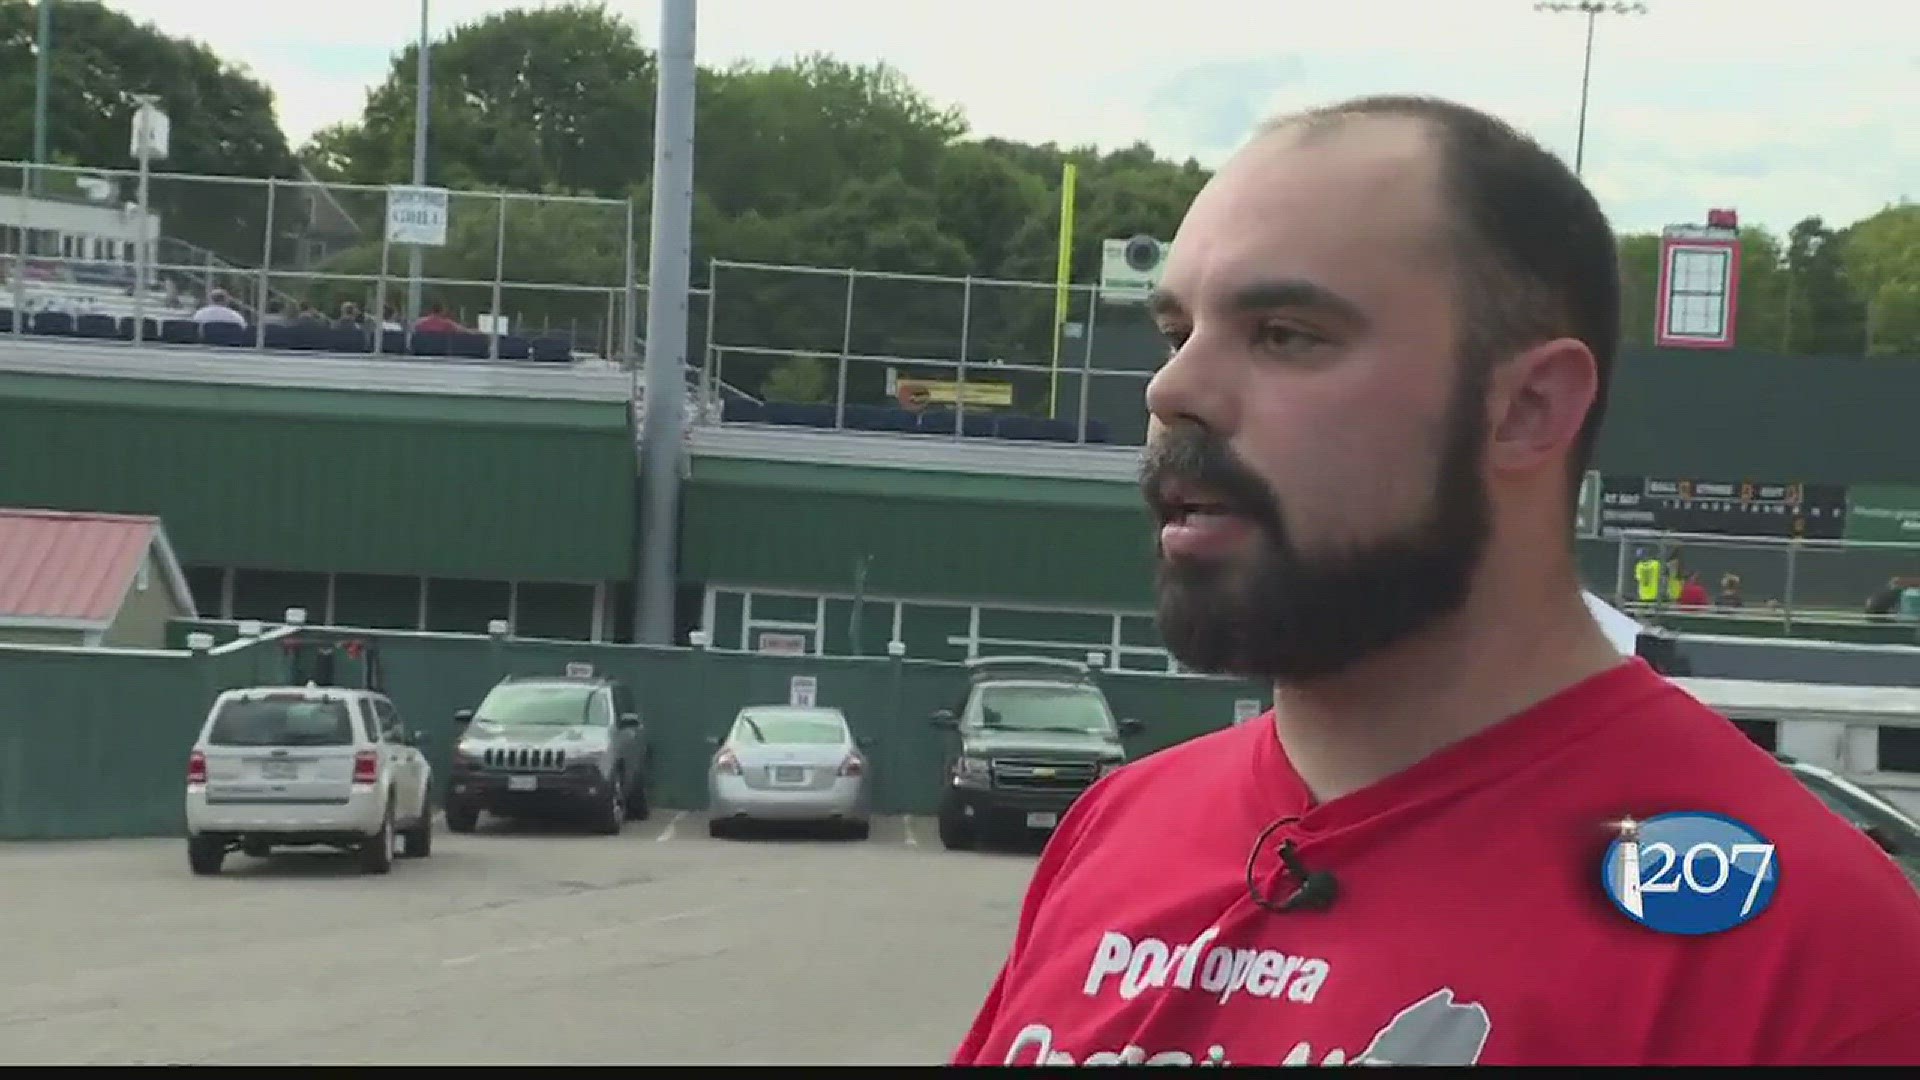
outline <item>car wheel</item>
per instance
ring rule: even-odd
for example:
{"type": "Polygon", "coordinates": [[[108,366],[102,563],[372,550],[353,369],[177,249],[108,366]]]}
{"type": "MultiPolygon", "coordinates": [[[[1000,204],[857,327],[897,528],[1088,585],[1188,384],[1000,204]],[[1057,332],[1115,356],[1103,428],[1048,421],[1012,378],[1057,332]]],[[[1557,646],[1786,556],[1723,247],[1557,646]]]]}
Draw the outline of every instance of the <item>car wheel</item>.
{"type": "Polygon", "coordinates": [[[951,851],[971,850],[976,846],[977,838],[970,824],[948,813],[942,813],[938,820],[938,834],[943,847],[951,851]]]}
{"type": "Polygon", "coordinates": [[[605,797],[596,812],[596,831],[604,835],[618,835],[625,824],[626,796],[620,775],[616,771],[605,797]]]}
{"type": "Polygon", "coordinates": [[[710,819],[708,823],[708,833],[711,838],[724,839],[731,837],[735,832],[732,822],[725,819],[710,819]]]}
{"type": "Polygon", "coordinates": [[[392,869],[396,838],[391,803],[382,818],[380,831],[360,842],[358,853],[359,864],[363,872],[371,874],[386,874],[392,869]]]}
{"type": "Polygon", "coordinates": [[[261,840],[247,840],[242,843],[241,850],[247,856],[260,859],[268,858],[271,854],[271,846],[268,842],[261,840]]]}
{"type": "Polygon", "coordinates": [[[445,805],[444,810],[447,825],[450,830],[457,833],[470,833],[476,830],[480,812],[478,809],[464,802],[449,799],[445,805]]]}
{"type": "Polygon", "coordinates": [[[419,823],[402,834],[402,854],[405,858],[416,859],[429,857],[431,853],[433,830],[433,816],[431,805],[426,805],[423,810],[419,823]]]}
{"type": "Polygon", "coordinates": [[[636,780],[633,792],[627,797],[627,819],[633,821],[644,821],[648,819],[651,811],[643,780],[636,780]]]}
{"type": "Polygon", "coordinates": [[[851,840],[864,841],[870,838],[870,823],[866,821],[859,821],[848,824],[847,833],[851,840]]]}
{"type": "Polygon", "coordinates": [[[195,875],[217,875],[221,870],[227,849],[225,842],[216,838],[200,836],[191,836],[188,840],[188,852],[190,867],[195,875]]]}

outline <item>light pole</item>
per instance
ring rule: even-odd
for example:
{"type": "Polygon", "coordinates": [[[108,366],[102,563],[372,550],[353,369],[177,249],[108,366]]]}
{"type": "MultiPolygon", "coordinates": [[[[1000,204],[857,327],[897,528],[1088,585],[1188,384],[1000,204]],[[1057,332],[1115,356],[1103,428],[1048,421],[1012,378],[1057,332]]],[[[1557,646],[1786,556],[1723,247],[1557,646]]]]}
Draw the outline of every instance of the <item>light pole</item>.
{"type": "Polygon", "coordinates": [[[1577,175],[1581,173],[1583,164],[1586,121],[1596,19],[1601,14],[1631,15],[1648,13],[1646,4],[1638,2],[1603,2],[1599,0],[1542,0],[1534,5],[1535,10],[1556,13],[1577,13],[1586,16],[1586,37],[1581,88],[1575,168],[1577,175]]]}
{"type": "MultiPolygon", "coordinates": [[[[415,124],[411,181],[414,187],[425,186],[426,172],[430,81],[428,0],[420,0],[420,27],[417,58],[415,124]]],[[[422,264],[422,246],[418,243],[409,246],[409,278],[404,325],[411,327],[420,316],[422,264]]],[[[384,312],[375,314],[384,319],[384,312]]]]}
{"type": "MultiPolygon", "coordinates": [[[[52,9],[53,0],[40,0],[38,7],[38,19],[36,41],[35,103],[33,122],[33,164],[46,165],[48,151],[47,138],[52,9]]],[[[38,190],[38,176],[32,190],[38,190]]]]}

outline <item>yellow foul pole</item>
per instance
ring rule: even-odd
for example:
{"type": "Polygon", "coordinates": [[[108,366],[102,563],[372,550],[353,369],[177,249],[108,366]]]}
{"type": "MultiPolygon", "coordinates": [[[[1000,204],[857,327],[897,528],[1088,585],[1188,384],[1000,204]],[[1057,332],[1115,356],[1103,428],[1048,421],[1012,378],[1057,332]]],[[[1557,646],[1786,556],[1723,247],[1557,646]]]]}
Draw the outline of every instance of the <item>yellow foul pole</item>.
{"type": "Polygon", "coordinates": [[[1067,315],[1071,266],[1077,165],[1069,160],[1063,165],[1056,277],[1055,311],[1052,328],[1051,378],[1049,396],[1049,418],[1056,418],[1061,339],[1067,315]]]}

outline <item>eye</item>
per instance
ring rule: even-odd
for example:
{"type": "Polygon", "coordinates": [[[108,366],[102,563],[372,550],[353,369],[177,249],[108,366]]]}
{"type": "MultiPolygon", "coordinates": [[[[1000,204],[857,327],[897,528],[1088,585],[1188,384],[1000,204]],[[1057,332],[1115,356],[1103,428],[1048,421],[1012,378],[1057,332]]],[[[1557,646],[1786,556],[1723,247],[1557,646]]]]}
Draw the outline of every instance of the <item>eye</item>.
{"type": "Polygon", "coordinates": [[[1320,343],[1322,339],[1287,323],[1267,320],[1256,325],[1253,337],[1255,347],[1272,352],[1293,353],[1320,343]]]}
{"type": "Polygon", "coordinates": [[[1167,345],[1169,355],[1177,352],[1185,343],[1191,335],[1191,329],[1184,327],[1163,325],[1158,328],[1167,345]]]}

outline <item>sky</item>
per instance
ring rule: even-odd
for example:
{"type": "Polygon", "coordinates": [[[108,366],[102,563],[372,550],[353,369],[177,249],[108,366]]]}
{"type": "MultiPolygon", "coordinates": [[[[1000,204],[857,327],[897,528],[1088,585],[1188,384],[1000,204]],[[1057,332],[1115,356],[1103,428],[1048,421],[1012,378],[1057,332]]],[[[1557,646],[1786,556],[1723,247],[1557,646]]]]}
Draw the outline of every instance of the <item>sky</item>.
{"type": "MultiPolygon", "coordinates": [[[[1113,148],[1144,140],[1163,155],[1217,164],[1270,112],[1366,93],[1421,92],[1453,98],[1498,114],[1572,161],[1575,155],[1586,16],[1535,10],[1532,0],[1361,0],[1307,5],[1291,0],[967,0],[707,0],[698,10],[700,63],[768,62],[820,50],[857,63],[887,61],[939,104],[961,106],[975,135],[1113,148]]],[[[1920,192],[1920,4],[1910,0],[1647,0],[1645,14],[1603,15],[1597,20],[1582,172],[1621,233],[1703,221],[1708,208],[1735,208],[1743,222],[1783,230],[1810,214],[1843,225],[1920,192]]],[[[109,6],[175,35],[198,39],[271,86],[283,128],[295,147],[324,125],[353,119],[400,49],[419,34],[420,7],[411,0],[256,0],[238,7],[192,0],[107,0],[109,6]]],[[[430,29],[436,36],[494,11],[541,6],[541,0],[429,0],[430,29]]],[[[658,41],[659,0],[606,0],[648,46],[658,41]]]]}

